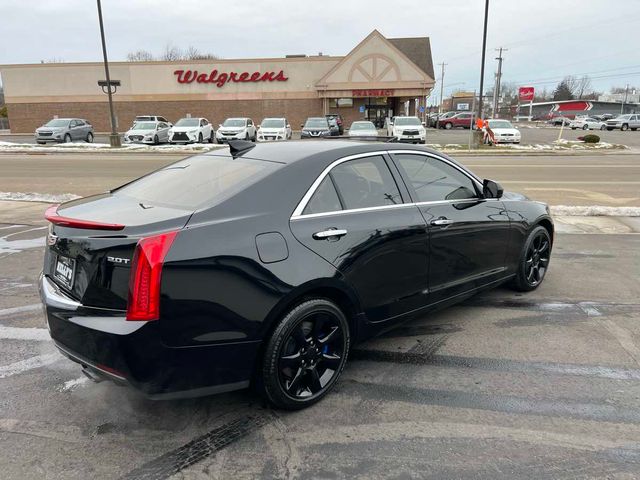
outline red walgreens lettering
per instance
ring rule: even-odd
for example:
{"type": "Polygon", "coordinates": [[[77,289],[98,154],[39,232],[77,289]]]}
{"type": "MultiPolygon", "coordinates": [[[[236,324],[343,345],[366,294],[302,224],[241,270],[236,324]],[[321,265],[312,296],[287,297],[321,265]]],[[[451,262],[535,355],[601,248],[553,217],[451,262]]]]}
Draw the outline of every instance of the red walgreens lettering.
{"type": "Polygon", "coordinates": [[[215,84],[219,88],[230,82],[239,83],[254,82],[252,83],[263,82],[286,81],[289,79],[284,74],[283,69],[278,72],[268,71],[263,73],[257,71],[252,73],[246,72],[220,72],[216,69],[211,70],[209,74],[205,73],[200,73],[196,70],[186,70],[180,69],[173,72],[177,78],[177,82],[183,84],[189,84],[194,82],[206,84],[207,83],[215,84]]]}

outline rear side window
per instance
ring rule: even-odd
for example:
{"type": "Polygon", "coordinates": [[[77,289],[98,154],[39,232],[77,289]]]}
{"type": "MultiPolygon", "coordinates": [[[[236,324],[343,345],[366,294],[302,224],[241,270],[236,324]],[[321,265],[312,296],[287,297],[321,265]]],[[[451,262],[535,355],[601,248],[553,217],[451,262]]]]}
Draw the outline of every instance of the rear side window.
{"type": "Polygon", "coordinates": [[[393,156],[401,168],[405,173],[415,193],[418,202],[428,202],[450,200],[459,200],[477,198],[474,182],[466,175],[454,167],[443,161],[423,155],[397,154],[393,156]]]}
{"type": "Polygon", "coordinates": [[[351,209],[375,207],[403,203],[397,186],[382,156],[375,156],[348,161],[338,165],[331,170],[330,174],[344,204],[344,209],[351,209]]]}
{"type": "Polygon", "coordinates": [[[116,190],[113,194],[130,196],[144,203],[157,204],[177,208],[194,210],[205,205],[210,206],[220,202],[260,180],[281,166],[281,164],[259,160],[202,155],[180,161],[139,179],[116,190]]]}
{"type": "Polygon", "coordinates": [[[305,208],[302,214],[324,213],[342,210],[341,203],[330,176],[326,176],[317,189],[305,208]]]}

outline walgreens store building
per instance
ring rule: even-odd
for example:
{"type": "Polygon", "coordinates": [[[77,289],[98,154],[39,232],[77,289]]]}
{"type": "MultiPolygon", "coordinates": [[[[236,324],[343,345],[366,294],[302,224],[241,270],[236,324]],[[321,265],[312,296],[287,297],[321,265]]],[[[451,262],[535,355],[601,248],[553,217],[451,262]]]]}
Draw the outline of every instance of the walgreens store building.
{"type": "MultiPolygon", "coordinates": [[[[207,117],[215,126],[228,117],[246,116],[258,123],[265,117],[286,117],[296,130],[307,117],[333,113],[341,113],[347,125],[358,119],[380,120],[396,114],[419,115],[434,84],[433,69],[429,39],[425,37],[389,39],[374,31],[345,56],[289,56],[282,58],[239,60],[206,60],[182,62],[110,62],[111,79],[122,82],[114,97],[119,132],[127,130],[136,115],[161,115],[173,122],[184,116],[207,117]]],[[[0,66],[11,130],[15,133],[29,133],[55,116],[84,118],[93,124],[97,133],[110,131],[107,97],[96,82],[104,79],[103,63],[91,63],[62,63],[0,66]]]]}

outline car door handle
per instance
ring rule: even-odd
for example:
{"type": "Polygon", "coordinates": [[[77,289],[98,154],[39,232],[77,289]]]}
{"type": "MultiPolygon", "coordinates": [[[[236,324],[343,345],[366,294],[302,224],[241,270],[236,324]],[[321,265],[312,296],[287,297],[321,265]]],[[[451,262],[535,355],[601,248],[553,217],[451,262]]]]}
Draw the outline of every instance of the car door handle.
{"type": "Polygon", "coordinates": [[[335,237],[341,237],[347,234],[347,230],[343,229],[337,229],[333,228],[329,229],[323,231],[317,232],[312,235],[314,239],[321,240],[330,238],[335,237]]]}
{"type": "Polygon", "coordinates": [[[443,217],[439,218],[431,221],[430,224],[434,226],[445,226],[450,225],[454,223],[454,221],[443,217]]]}

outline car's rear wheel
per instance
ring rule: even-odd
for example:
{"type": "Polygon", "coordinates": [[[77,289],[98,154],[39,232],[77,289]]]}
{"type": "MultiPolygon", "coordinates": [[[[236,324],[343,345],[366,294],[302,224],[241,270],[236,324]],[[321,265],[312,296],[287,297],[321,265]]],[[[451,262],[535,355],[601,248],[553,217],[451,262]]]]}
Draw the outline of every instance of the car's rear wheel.
{"type": "Polygon", "coordinates": [[[542,226],[537,226],[529,235],[525,243],[520,257],[516,276],[513,282],[513,287],[519,291],[530,291],[536,289],[543,281],[549,265],[551,249],[551,240],[550,235],[546,228],[542,226]]]}
{"type": "Polygon", "coordinates": [[[288,312],[278,324],[266,344],[258,381],[258,388],[267,400],[273,405],[279,408],[294,410],[304,408],[317,402],[331,390],[342,372],[346,362],[350,344],[349,326],[345,316],[338,306],[326,299],[317,298],[303,302],[288,312]]]}
{"type": "Polygon", "coordinates": [[[92,133],[90,131],[87,135],[86,139],[85,139],[87,143],[92,143],[94,139],[94,137],[92,133]]]}

